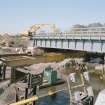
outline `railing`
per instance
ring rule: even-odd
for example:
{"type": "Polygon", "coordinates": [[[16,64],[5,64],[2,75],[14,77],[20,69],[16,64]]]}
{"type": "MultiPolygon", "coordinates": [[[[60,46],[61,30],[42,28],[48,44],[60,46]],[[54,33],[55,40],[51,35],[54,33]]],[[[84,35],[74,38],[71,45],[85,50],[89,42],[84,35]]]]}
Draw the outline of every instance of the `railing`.
{"type": "Polygon", "coordinates": [[[42,32],[38,33],[37,32],[34,32],[31,34],[35,35],[35,33],[37,33],[37,36],[38,35],[46,35],[44,34],[49,35],[84,35],[85,34],[87,36],[93,35],[91,36],[99,35],[103,36],[104,35],[105,37],[105,27],[104,26],[102,27],[91,27],[77,28],[70,28],[72,29],[67,32],[60,32],[56,33],[58,32],[48,33],[42,32]]]}
{"type": "Polygon", "coordinates": [[[51,34],[49,35],[47,34],[39,35],[40,34],[33,36],[32,39],[81,39],[79,40],[83,39],[94,40],[105,40],[105,35],[62,35],[64,34],[60,35],[51,34]]]}
{"type": "Polygon", "coordinates": [[[83,31],[78,31],[80,32],[76,32],[64,33],[60,32],[62,33],[35,33],[37,34],[34,33],[31,35],[36,36],[105,36],[105,32],[97,32],[99,31],[95,32],[91,32],[85,31],[87,32],[83,31]]]}

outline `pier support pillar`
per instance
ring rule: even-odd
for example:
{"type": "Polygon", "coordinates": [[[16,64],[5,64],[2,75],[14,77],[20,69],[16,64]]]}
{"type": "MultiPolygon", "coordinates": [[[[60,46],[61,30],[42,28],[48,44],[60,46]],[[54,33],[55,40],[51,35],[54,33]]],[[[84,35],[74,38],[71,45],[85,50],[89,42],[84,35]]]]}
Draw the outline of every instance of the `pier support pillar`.
{"type": "Polygon", "coordinates": [[[4,62],[3,67],[3,75],[2,76],[3,80],[5,80],[6,70],[6,64],[4,62]]]}
{"type": "MultiPolygon", "coordinates": [[[[37,95],[36,94],[37,87],[36,85],[33,89],[33,96],[37,95]]],[[[35,105],[35,101],[34,100],[32,105],[35,105]]]]}
{"type": "Polygon", "coordinates": [[[0,65],[0,75],[2,78],[2,65],[0,65]]]}
{"type": "Polygon", "coordinates": [[[11,67],[11,83],[15,82],[15,70],[16,72],[15,68],[16,67],[11,67]]]}
{"type": "Polygon", "coordinates": [[[100,78],[104,79],[105,77],[105,54],[103,52],[102,59],[102,63],[103,67],[101,76],[103,76],[100,78]]]}
{"type": "MultiPolygon", "coordinates": [[[[29,98],[28,97],[28,88],[25,88],[25,99],[29,98]]],[[[27,105],[26,103],[25,105],[27,105]]]]}

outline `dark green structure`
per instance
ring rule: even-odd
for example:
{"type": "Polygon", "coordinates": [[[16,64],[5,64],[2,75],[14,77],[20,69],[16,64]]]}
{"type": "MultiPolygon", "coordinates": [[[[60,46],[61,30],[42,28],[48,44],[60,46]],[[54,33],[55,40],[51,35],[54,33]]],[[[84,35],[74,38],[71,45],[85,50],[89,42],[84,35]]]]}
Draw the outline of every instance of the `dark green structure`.
{"type": "Polygon", "coordinates": [[[56,83],[57,79],[58,81],[57,76],[57,71],[53,70],[53,67],[52,69],[50,65],[49,67],[45,68],[44,73],[44,79],[47,80],[49,84],[53,84],[56,83]]]}

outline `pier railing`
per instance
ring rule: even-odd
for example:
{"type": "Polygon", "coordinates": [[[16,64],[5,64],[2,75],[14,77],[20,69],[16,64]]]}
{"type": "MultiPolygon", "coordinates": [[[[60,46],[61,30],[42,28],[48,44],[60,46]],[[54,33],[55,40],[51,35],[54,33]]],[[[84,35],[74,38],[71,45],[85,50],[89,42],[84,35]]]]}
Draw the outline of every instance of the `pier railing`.
{"type": "Polygon", "coordinates": [[[57,34],[57,35],[53,33],[49,33],[51,34],[39,34],[33,35],[33,37],[31,38],[38,39],[79,39],[83,40],[81,39],[95,40],[105,40],[105,33],[103,36],[102,34],[94,35],[88,34],[90,35],[82,34],[77,34],[79,35],[75,34],[57,34]]]}

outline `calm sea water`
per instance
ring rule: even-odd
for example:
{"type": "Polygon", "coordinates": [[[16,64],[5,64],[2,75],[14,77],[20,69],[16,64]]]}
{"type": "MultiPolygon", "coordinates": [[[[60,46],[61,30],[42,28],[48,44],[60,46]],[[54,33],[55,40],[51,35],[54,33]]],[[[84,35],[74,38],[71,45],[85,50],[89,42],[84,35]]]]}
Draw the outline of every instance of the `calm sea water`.
{"type": "Polygon", "coordinates": [[[45,96],[47,97],[42,98],[37,101],[36,105],[70,105],[69,98],[69,93],[68,95],[67,91],[61,91],[63,92],[58,92],[55,97],[45,96]]]}

